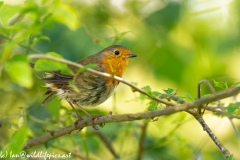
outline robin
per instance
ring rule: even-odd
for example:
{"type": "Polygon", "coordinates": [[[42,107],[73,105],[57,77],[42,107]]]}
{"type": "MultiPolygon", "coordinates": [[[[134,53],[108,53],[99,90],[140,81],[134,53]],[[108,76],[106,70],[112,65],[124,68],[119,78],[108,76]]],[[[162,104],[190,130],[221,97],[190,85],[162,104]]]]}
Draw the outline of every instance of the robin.
{"type": "MultiPolygon", "coordinates": [[[[81,110],[91,119],[93,128],[96,129],[93,122],[95,117],[91,115],[81,107],[96,106],[102,103],[108,99],[114,92],[119,83],[119,81],[112,78],[102,77],[104,76],[97,75],[88,71],[84,71],[80,73],[75,77],[71,75],[60,74],[60,71],[54,71],[52,72],[46,72],[46,76],[40,79],[46,83],[47,89],[46,93],[43,95],[47,96],[45,100],[41,104],[45,104],[52,100],[56,95],[58,95],[69,103],[78,116],[77,122],[82,119],[80,115],[73,106],[77,106],[81,110]],[[73,81],[73,85],[69,83],[71,81],[73,81]],[[77,87],[77,90],[73,88],[73,86],[77,87]]],[[[136,57],[136,54],[131,54],[130,50],[122,46],[118,45],[114,45],[108,47],[104,49],[98,53],[85,58],[81,60],[76,62],[82,65],[92,64],[96,64],[96,68],[93,68],[99,72],[103,72],[118,76],[118,77],[122,77],[125,70],[128,65],[130,58],[136,57]]],[[[77,72],[78,68],[69,65],[68,67],[75,73],[77,72]]],[[[30,65],[34,68],[34,63],[30,65]]]]}

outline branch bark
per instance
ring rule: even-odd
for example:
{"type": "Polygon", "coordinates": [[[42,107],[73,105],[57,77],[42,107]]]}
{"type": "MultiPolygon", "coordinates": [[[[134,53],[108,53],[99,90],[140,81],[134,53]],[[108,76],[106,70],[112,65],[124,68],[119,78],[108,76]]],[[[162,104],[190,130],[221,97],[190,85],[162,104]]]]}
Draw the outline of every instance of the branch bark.
{"type": "Polygon", "coordinates": [[[148,123],[144,122],[146,123],[143,123],[142,127],[141,125],[141,131],[142,129],[141,135],[139,141],[138,148],[139,146],[138,151],[137,160],[141,160],[142,158],[142,157],[144,150],[144,142],[146,135],[148,123]]]}
{"type": "MultiPolygon", "coordinates": [[[[228,97],[234,96],[240,92],[240,87],[235,87],[237,88],[234,88],[219,92],[217,92],[207,97],[204,97],[199,99],[192,103],[181,104],[173,107],[169,107],[164,109],[151,111],[132,114],[110,115],[105,116],[94,119],[94,123],[99,125],[105,123],[109,123],[139,120],[144,119],[152,119],[152,118],[175,113],[183,111],[186,111],[193,108],[197,108],[202,105],[208,103],[215,101],[217,100],[215,99],[222,99],[228,97]]],[[[90,119],[86,119],[79,122],[79,123],[75,125],[73,124],[62,128],[52,132],[51,134],[49,133],[46,134],[41,136],[27,141],[26,145],[25,145],[24,149],[27,149],[38,145],[43,144],[49,141],[68,134],[76,130],[80,130],[87,126],[89,126],[92,124],[90,119]]]]}
{"type": "Polygon", "coordinates": [[[107,148],[111,153],[114,157],[115,159],[119,159],[120,158],[118,154],[116,152],[111,142],[110,141],[101,131],[97,130],[93,130],[93,132],[97,135],[98,135],[99,138],[103,141],[107,148]]]}
{"type": "MultiPolygon", "coordinates": [[[[215,135],[212,131],[208,126],[202,117],[202,115],[196,110],[192,109],[189,109],[185,111],[187,112],[193,116],[201,125],[202,126],[204,131],[206,131],[215,144],[216,144],[226,158],[228,158],[230,155],[230,153],[224,146],[220,141],[215,135]]],[[[182,104],[184,104],[188,103],[184,100],[176,96],[172,95],[173,96],[169,96],[169,98],[182,104]]],[[[199,106],[198,109],[199,111],[199,106]]]]}

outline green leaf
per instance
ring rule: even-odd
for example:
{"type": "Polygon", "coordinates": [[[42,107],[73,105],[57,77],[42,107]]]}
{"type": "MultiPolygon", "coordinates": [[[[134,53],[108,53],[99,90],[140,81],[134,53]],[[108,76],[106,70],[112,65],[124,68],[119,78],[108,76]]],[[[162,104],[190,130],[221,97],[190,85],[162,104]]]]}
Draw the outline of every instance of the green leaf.
{"type": "Polygon", "coordinates": [[[153,121],[150,119],[143,119],[143,122],[147,123],[153,121]]]}
{"type": "Polygon", "coordinates": [[[240,82],[236,82],[231,86],[234,87],[240,85],[240,82]]]}
{"type": "Polygon", "coordinates": [[[132,31],[125,31],[127,32],[122,32],[117,35],[118,38],[120,38],[124,36],[126,34],[132,31]]]}
{"type": "Polygon", "coordinates": [[[208,97],[212,94],[204,94],[206,95],[202,95],[201,98],[208,97]]]}
{"type": "MultiPolygon", "coordinates": [[[[44,59],[40,59],[36,61],[35,66],[36,67],[34,67],[36,71],[59,71],[59,70],[65,73],[66,73],[70,74],[71,72],[71,71],[66,64],[58,62],[51,60],[44,59]]],[[[59,58],[62,58],[62,56],[58,54],[53,52],[49,52],[49,53],[46,54],[49,55],[59,58]]]]}
{"type": "Polygon", "coordinates": [[[227,113],[231,114],[236,111],[236,110],[240,108],[240,102],[236,102],[238,103],[230,103],[227,108],[227,113]]]}
{"type": "Polygon", "coordinates": [[[45,148],[47,149],[52,146],[55,141],[56,140],[52,140],[48,141],[48,142],[44,144],[45,148]]]}
{"type": "Polygon", "coordinates": [[[161,93],[157,91],[153,91],[151,94],[156,97],[157,97],[161,95],[161,93]]]}
{"type": "Polygon", "coordinates": [[[186,97],[187,97],[189,100],[194,101],[194,99],[189,93],[185,92],[186,97]]]}
{"type": "Polygon", "coordinates": [[[165,93],[170,95],[173,94],[174,90],[174,89],[169,88],[166,90],[163,89],[163,90],[165,93]]]}
{"type": "Polygon", "coordinates": [[[233,158],[233,154],[232,154],[226,159],[229,160],[235,160],[233,158]]]}
{"type": "Polygon", "coordinates": [[[48,112],[49,111],[51,113],[52,117],[57,117],[58,118],[60,116],[59,109],[55,107],[58,106],[59,106],[59,99],[57,98],[55,98],[53,99],[45,105],[47,105],[48,112]]]}
{"type": "Polygon", "coordinates": [[[23,62],[27,62],[28,58],[27,60],[27,55],[23,54],[18,54],[12,57],[12,58],[7,61],[10,62],[19,62],[19,61],[23,62]]]}
{"type": "Polygon", "coordinates": [[[222,89],[228,89],[228,87],[227,82],[218,82],[214,80],[213,79],[214,83],[214,86],[219,88],[222,89]]]}
{"type": "Polygon", "coordinates": [[[22,6],[23,5],[13,5],[3,4],[3,1],[1,4],[0,13],[0,18],[2,23],[3,21],[4,26],[8,25],[9,20],[21,10],[22,6]]]}
{"type": "Polygon", "coordinates": [[[50,41],[49,37],[45,36],[37,36],[39,37],[34,37],[33,41],[32,42],[33,45],[37,43],[42,40],[50,41]]]}
{"type": "Polygon", "coordinates": [[[158,105],[159,103],[155,101],[151,101],[146,105],[148,105],[147,110],[150,111],[157,110],[158,109],[158,105]]]}
{"type": "Polygon", "coordinates": [[[90,68],[94,68],[97,67],[97,64],[89,64],[85,65],[83,68],[79,68],[77,71],[77,75],[78,74],[90,68]]]}
{"type": "Polygon", "coordinates": [[[62,56],[55,52],[47,52],[46,54],[51,56],[59,58],[64,58],[62,56]]]}
{"type": "Polygon", "coordinates": [[[3,5],[5,3],[2,1],[0,1],[0,10],[3,5]]]}
{"type": "Polygon", "coordinates": [[[10,32],[7,28],[0,27],[0,35],[2,35],[6,37],[8,37],[8,36],[10,32]]]}
{"type": "Polygon", "coordinates": [[[151,87],[150,86],[146,86],[142,88],[147,94],[151,95],[151,87]]]}
{"type": "Polygon", "coordinates": [[[4,67],[6,71],[14,82],[22,86],[27,88],[31,88],[33,84],[32,79],[32,71],[29,65],[27,60],[27,56],[22,54],[18,54],[20,55],[16,55],[9,60],[5,65],[4,67]]]}
{"type": "Polygon", "coordinates": [[[39,8],[37,4],[33,2],[28,1],[28,2],[25,3],[24,6],[21,11],[21,14],[25,14],[29,12],[33,12],[37,13],[37,12],[39,8]]]}
{"type": "Polygon", "coordinates": [[[139,98],[140,100],[144,100],[149,97],[145,96],[147,95],[142,94],[141,93],[139,98]]]}
{"type": "MultiPolygon", "coordinates": [[[[138,83],[136,82],[130,82],[133,84],[134,84],[136,87],[138,83]]],[[[131,87],[131,91],[134,92],[137,90],[133,88],[132,89],[131,87]]]]}
{"type": "Polygon", "coordinates": [[[78,13],[74,8],[69,5],[61,3],[58,3],[60,4],[54,6],[53,11],[54,11],[52,17],[53,15],[53,17],[56,21],[61,23],[67,26],[72,30],[73,30],[77,29],[80,25],[79,20],[78,13]]]}
{"type": "Polygon", "coordinates": [[[22,150],[27,139],[28,133],[28,128],[25,128],[23,127],[21,128],[13,134],[13,135],[5,150],[9,152],[9,154],[11,150],[13,154],[19,154],[21,150],[22,150]]]}
{"type": "Polygon", "coordinates": [[[25,120],[23,116],[21,116],[18,122],[18,128],[20,128],[24,126],[25,122],[25,120]]]}

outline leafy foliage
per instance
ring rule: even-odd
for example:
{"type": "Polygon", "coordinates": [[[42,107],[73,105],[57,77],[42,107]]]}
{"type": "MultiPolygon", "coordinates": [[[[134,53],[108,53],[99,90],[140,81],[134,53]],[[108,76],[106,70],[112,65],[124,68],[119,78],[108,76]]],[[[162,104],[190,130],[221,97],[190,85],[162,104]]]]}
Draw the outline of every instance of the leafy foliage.
{"type": "Polygon", "coordinates": [[[239,110],[240,108],[240,102],[236,103],[230,103],[227,107],[227,113],[231,115],[232,114],[237,110],[239,110]]]}
{"type": "MultiPolygon", "coordinates": [[[[23,3],[11,4],[6,1],[0,1],[0,95],[1,99],[0,126],[0,151],[11,150],[17,153],[21,151],[26,139],[39,136],[46,133],[46,130],[55,130],[72,123],[77,120],[75,114],[67,103],[56,98],[46,105],[41,106],[42,96],[45,91],[44,84],[37,79],[33,70],[29,65],[28,55],[34,53],[45,53],[60,58],[64,58],[76,61],[99,51],[103,48],[112,44],[120,44],[129,48],[139,56],[136,60],[131,61],[124,78],[134,81],[140,86],[146,86],[142,89],[152,97],[158,97],[175,94],[175,88],[190,101],[195,101],[196,85],[202,78],[213,79],[215,87],[222,90],[239,85],[239,81],[235,85],[229,77],[239,79],[239,32],[240,1],[234,1],[224,7],[229,11],[227,15],[217,5],[213,7],[215,15],[209,8],[208,2],[185,3],[169,1],[130,1],[117,2],[111,1],[87,2],[83,1],[43,0],[38,1],[27,0],[23,3]],[[203,6],[201,11],[197,10],[197,6],[203,6]],[[166,86],[170,88],[162,91],[166,86]]],[[[198,132],[198,127],[191,118],[184,113],[161,117],[158,121],[153,122],[149,120],[147,132],[144,142],[143,159],[199,159],[203,157],[207,159],[224,159],[216,146],[205,143],[205,139],[198,138],[206,135],[202,130],[198,132]]],[[[103,157],[109,160],[113,158],[97,134],[90,129],[86,129],[78,134],[70,134],[28,151],[29,152],[36,150],[60,153],[70,151],[89,159],[98,159],[103,157]]],[[[137,145],[140,137],[142,121],[140,122],[132,122],[108,124],[100,130],[111,142],[121,158],[136,159],[137,145]]],[[[126,91],[130,90],[118,89],[116,103],[118,113],[133,113],[146,110],[155,110],[167,107],[142,95],[138,96],[134,93],[134,98],[141,101],[124,102],[133,96],[126,91]],[[147,108],[142,103],[147,103],[147,108]]],[[[71,74],[66,64],[40,59],[36,61],[35,70],[44,71],[60,70],[64,73],[71,74]]],[[[230,148],[237,148],[235,136],[231,131],[224,130],[223,141],[230,148]]],[[[108,102],[97,108],[86,108],[92,115],[106,115],[110,109],[105,110],[100,107],[111,106],[108,102]]],[[[229,104],[226,108],[227,114],[240,116],[239,102],[229,104]]],[[[92,64],[78,70],[78,73],[96,66],[92,64]]],[[[210,90],[203,88],[202,95],[206,97],[210,90]]],[[[233,150],[234,157],[240,157],[238,150],[233,150]]],[[[220,135],[223,131],[213,130],[220,135]]],[[[234,159],[232,155],[229,159],[234,159]]]]}
{"type": "Polygon", "coordinates": [[[32,73],[28,63],[27,56],[23,54],[19,54],[14,56],[5,64],[4,68],[9,75],[13,81],[22,86],[25,87],[29,88],[32,87],[33,82],[32,81],[32,73]]]}
{"type": "Polygon", "coordinates": [[[228,87],[227,82],[218,82],[214,80],[214,84],[216,88],[217,87],[221,89],[228,89],[228,87]]]}
{"type": "MultiPolygon", "coordinates": [[[[37,71],[62,71],[64,73],[71,73],[71,71],[67,66],[67,65],[63,63],[57,62],[50,60],[42,59],[40,59],[36,61],[34,68],[37,71]]],[[[51,53],[45,53],[48,55],[59,58],[61,58],[63,57],[58,54],[53,52],[49,52],[51,53]]]]}

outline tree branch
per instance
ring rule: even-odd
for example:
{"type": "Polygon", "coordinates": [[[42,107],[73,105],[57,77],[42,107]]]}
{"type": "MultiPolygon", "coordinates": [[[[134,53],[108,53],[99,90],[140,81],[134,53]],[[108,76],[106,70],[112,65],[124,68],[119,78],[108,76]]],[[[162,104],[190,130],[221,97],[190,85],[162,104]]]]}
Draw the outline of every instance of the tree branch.
{"type": "MultiPolygon", "coordinates": [[[[161,103],[165,104],[170,107],[164,109],[141,113],[132,114],[114,115],[109,115],[97,118],[94,121],[95,124],[99,124],[115,122],[131,121],[136,120],[153,118],[159,116],[166,115],[182,111],[185,111],[194,116],[195,119],[202,125],[203,129],[207,132],[214,142],[219,148],[221,150],[225,157],[229,157],[230,155],[229,151],[224,147],[211,130],[202,118],[202,115],[192,108],[198,108],[203,106],[203,104],[207,104],[214,101],[218,101],[224,98],[236,95],[240,92],[240,86],[234,88],[219,92],[211,94],[210,96],[201,98],[197,100],[193,103],[187,103],[181,99],[176,96],[173,96],[169,99],[172,99],[179,103],[182,103],[182,105],[178,105],[161,99],[161,98],[150,95],[142,89],[120,77],[115,76],[107,73],[99,72],[93,69],[86,69],[90,72],[99,75],[117,80],[129,86],[140,93],[145,95],[151,99],[161,103]]],[[[54,133],[44,135],[35,139],[29,140],[25,146],[25,149],[27,149],[37,145],[45,143],[51,140],[56,138],[70,133],[75,130],[80,130],[83,128],[92,124],[90,119],[80,121],[77,125],[74,124],[60,129],[53,132],[54,133]]],[[[31,59],[38,59],[40,58],[47,59],[63,63],[79,68],[83,68],[83,65],[66,60],[47,55],[39,54],[34,54],[27,56],[31,59]]]]}
{"type": "MultiPolygon", "coordinates": [[[[104,116],[94,119],[94,123],[97,125],[98,124],[118,122],[131,121],[145,119],[152,119],[152,118],[171,114],[182,111],[186,111],[193,108],[197,108],[202,105],[208,103],[215,101],[217,100],[215,99],[222,99],[228,97],[233,96],[239,93],[240,92],[240,88],[239,86],[234,88],[219,92],[217,92],[207,97],[204,97],[197,100],[193,103],[187,103],[172,107],[168,107],[164,109],[151,111],[132,114],[110,115],[104,116]]],[[[29,140],[28,141],[23,149],[27,149],[38,145],[43,144],[49,141],[68,134],[76,130],[80,130],[87,126],[90,126],[92,123],[90,119],[86,119],[79,122],[79,123],[75,125],[73,124],[62,128],[52,132],[52,134],[48,133],[42,136],[29,140]]]]}
{"type": "Polygon", "coordinates": [[[113,147],[113,146],[110,141],[101,131],[97,130],[93,130],[93,131],[104,143],[110,152],[111,152],[115,159],[119,159],[120,158],[119,155],[118,155],[113,147]]]}
{"type": "MultiPolygon", "coordinates": [[[[200,81],[198,85],[199,91],[197,92],[200,92],[200,88],[201,84],[204,84],[205,83],[211,91],[213,93],[215,93],[216,92],[214,88],[210,82],[208,80],[204,79],[200,81]]],[[[236,135],[237,135],[238,139],[240,139],[240,134],[237,128],[234,124],[232,120],[231,120],[229,115],[226,114],[226,115],[228,118],[233,128],[236,135]]],[[[218,106],[220,107],[223,112],[225,112],[225,109],[221,103],[219,99],[216,101],[218,102],[218,106]]],[[[201,115],[201,108],[199,108],[199,112],[201,115]]]]}
{"type": "MultiPolygon", "coordinates": [[[[202,115],[198,113],[199,112],[193,109],[189,109],[185,111],[187,112],[193,116],[202,126],[204,131],[206,131],[215,144],[216,144],[226,158],[228,158],[230,155],[230,153],[224,146],[220,141],[215,135],[212,131],[208,126],[202,117],[202,115]]],[[[188,103],[184,100],[174,95],[169,95],[171,96],[167,97],[182,104],[185,104],[188,103]]],[[[203,106],[201,105],[199,105],[198,108],[199,110],[199,106],[203,106]]]]}
{"type": "Polygon", "coordinates": [[[146,135],[148,123],[145,122],[141,127],[142,130],[141,135],[139,141],[138,148],[139,146],[138,151],[137,160],[141,160],[142,159],[142,155],[144,150],[144,142],[146,135]]]}

